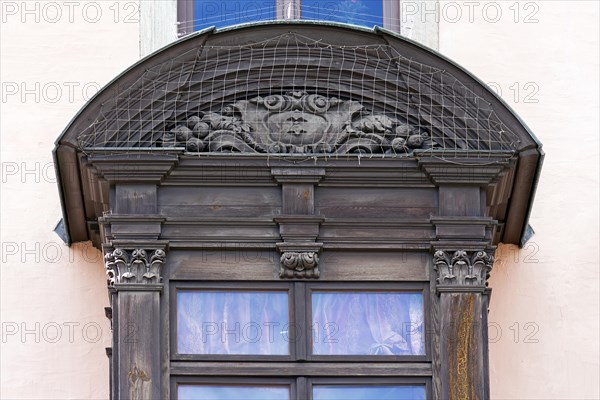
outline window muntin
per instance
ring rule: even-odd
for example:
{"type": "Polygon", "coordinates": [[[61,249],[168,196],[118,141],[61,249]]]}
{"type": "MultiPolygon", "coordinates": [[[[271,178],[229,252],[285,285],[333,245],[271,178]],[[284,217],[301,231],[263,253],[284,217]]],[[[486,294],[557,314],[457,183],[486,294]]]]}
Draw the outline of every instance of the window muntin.
{"type": "Polygon", "coordinates": [[[313,355],[415,356],[425,355],[423,292],[363,291],[353,291],[313,290],[311,294],[312,351],[313,355]]]}
{"type": "Polygon", "coordinates": [[[371,400],[375,399],[380,400],[426,400],[426,387],[423,385],[416,386],[400,385],[331,385],[324,384],[322,385],[313,385],[312,400],[371,400]]]}
{"type": "Polygon", "coordinates": [[[283,385],[235,385],[213,384],[186,384],[177,386],[177,398],[180,400],[237,400],[241,399],[248,400],[286,400],[290,399],[290,387],[283,385]]]}
{"type": "Polygon", "coordinates": [[[288,290],[235,290],[196,289],[192,290],[177,290],[177,354],[232,355],[290,355],[290,339],[287,335],[290,319],[288,290]]]}

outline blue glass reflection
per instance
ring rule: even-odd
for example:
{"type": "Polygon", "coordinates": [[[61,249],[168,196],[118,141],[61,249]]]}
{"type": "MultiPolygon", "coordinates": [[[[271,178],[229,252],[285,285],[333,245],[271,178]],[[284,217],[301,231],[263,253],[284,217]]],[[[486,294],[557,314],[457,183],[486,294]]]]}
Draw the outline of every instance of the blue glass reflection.
{"type": "Polygon", "coordinates": [[[263,355],[289,355],[289,336],[288,295],[287,291],[263,291],[213,291],[195,290],[193,291],[179,291],[177,295],[177,349],[180,354],[240,354],[263,355]]]}
{"type": "Polygon", "coordinates": [[[313,400],[425,400],[425,386],[351,386],[319,385],[313,387],[313,400]]]}
{"type": "Polygon", "coordinates": [[[232,386],[200,385],[180,385],[178,388],[178,399],[183,400],[288,400],[290,396],[289,386],[232,386]]]}
{"type": "Polygon", "coordinates": [[[275,0],[194,0],[194,29],[195,31],[214,26],[218,28],[244,23],[256,21],[273,20],[276,18],[275,13],[275,0]]]}
{"type": "Polygon", "coordinates": [[[312,299],[313,354],[320,355],[425,355],[425,349],[423,323],[423,302],[421,293],[397,292],[313,292],[312,299]]]}
{"type": "Polygon", "coordinates": [[[383,0],[301,0],[301,13],[302,19],[309,20],[318,20],[339,22],[363,26],[371,28],[375,25],[379,26],[383,26],[383,0]]]}

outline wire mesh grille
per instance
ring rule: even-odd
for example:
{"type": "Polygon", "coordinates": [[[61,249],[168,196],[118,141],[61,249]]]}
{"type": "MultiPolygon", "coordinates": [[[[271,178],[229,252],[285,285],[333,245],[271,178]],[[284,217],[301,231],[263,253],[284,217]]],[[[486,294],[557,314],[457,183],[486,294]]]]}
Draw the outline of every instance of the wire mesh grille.
{"type": "Polygon", "coordinates": [[[230,46],[208,45],[194,49],[146,70],[135,82],[116,86],[95,120],[77,137],[82,150],[107,149],[122,152],[144,149],[184,149],[189,153],[261,153],[277,156],[295,154],[372,154],[403,156],[419,151],[478,152],[515,151],[519,142],[518,137],[500,119],[491,105],[477,93],[477,88],[467,87],[447,71],[406,58],[387,44],[349,46],[329,44],[324,40],[314,40],[296,33],[285,33],[264,41],[230,46]]]}

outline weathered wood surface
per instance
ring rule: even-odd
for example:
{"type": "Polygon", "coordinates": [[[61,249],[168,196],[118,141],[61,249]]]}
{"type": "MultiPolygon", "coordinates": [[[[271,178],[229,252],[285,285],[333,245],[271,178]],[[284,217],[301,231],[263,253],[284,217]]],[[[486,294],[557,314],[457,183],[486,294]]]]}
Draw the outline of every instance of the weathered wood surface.
{"type": "MultiPolygon", "coordinates": [[[[279,265],[279,253],[272,249],[233,248],[217,247],[200,250],[172,250],[169,254],[168,271],[170,280],[242,280],[261,281],[280,280],[278,273],[279,265]]],[[[393,252],[364,252],[348,250],[340,251],[330,251],[326,250],[321,255],[319,265],[322,270],[319,280],[362,281],[425,281],[429,279],[429,274],[426,260],[430,256],[426,253],[397,251],[393,252]]]]}
{"type": "Polygon", "coordinates": [[[119,348],[117,362],[115,366],[118,370],[119,392],[118,399],[140,400],[145,399],[157,399],[162,397],[161,384],[162,379],[160,343],[160,334],[161,330],[159,296],[159,291],[119,291],[117,295],[118,301],[118,325],[116,333],[119,348]]]}
{"type": "Polygon", "coordinates": [[[281,189],[272,187],[180,187],[169,186],[160,188],[158,194],[159,213],[171,217],[241,218],[246,217],[270,217],[281,213],[281,189]]]}
{"type": "Polygon", "coordinates": [[[440,300],[441,316],[441,368],[442,398],[452,400],[484,400],[486,391],[485,384],[485,361],[484,354],[487,346],[483,341],[484,337],[483,332],[487,327],[483,325],[482,312],[488,312],[482,308],[482,295],[478,293],[452,293],[442,292],[440,300]]]}
{"type": "Polygon", "coordinates": [[[349,376],[359,377],[363,376],[428,376],[432,373],[430,363],[337,363],[315,362],[293,363],[286,362],[272,363],[236,362],[234,369],[229,362],[186,362],[179,361],[170,363],[173,375],[199,375],[217,376],[222,375],[249,376],[253,375],[262,376],[310,376],[314,377],[327,376],[336,376],[340,377],[349,376]]]}
{"type": "Polygon", "coordinates": [[[407,189],[383,188],[337,188],[319,187],[315,192],[315,200],[317,213],[330,218],[354,218],[358,220],[365,218],[393,219],[427,217],[433,213],[437,213],[438,204],[437,193],[436,189],[421,189],[417,188],[407,189]]]}

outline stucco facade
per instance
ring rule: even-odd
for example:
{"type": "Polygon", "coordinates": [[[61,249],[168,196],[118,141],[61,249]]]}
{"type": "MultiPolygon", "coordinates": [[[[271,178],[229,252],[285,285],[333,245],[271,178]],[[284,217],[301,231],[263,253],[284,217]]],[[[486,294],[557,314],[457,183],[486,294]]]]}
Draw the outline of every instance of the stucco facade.
{"type": "MultiPolygon", "coordinates": [[[[498,399],[590,399],[599,398],[598,208],[598,107],[598,4],[594,2],[544,2],[514,3],[483,2],[473,7],[461,2],[439,2],[439,51],[496,88],[544,144],[547,155],[530,220],[536,233],[522,250],[508,244],[499,247],[490,284],[494,291],[490,311],[490,369],[492,397],[498,399]]],[[[110,346],[110,325],[103,312],[108,303],[102,256],[87,243],[66,247],[52,229],[62,216],[51,155],[54,140],[84,103],[97,90],[140,57],[140,27],[137,2],[82,2],[68,6],[59,2],[2,2],[1,44],[2,116],[2,253],[1,284],[2,330],[1,398],[108,398],[108,366],[104,348],[110,346]]],[[[419,7],[410,12],[426,21],[436,16],[419,7]]]]}
{"type": "Polygon", "coordinates": [[[520,22],[515,24],[515,14],[504,5],[504,17],[496,23],[488,23],[480,12],[473,23],[440,23],[440,51],[502,91],[503,97],[543,142],[546,157],[530,221],[536,233],[522,250],[510,245],[500,247],[490,282],[493,292],[490,314],[490,375],[493,398],[530,399],[537,398],[560,399],[599,398],[598,285],[598,136],[598,25],[598,4],[591,2],[548,2],[537,2],[536,22],[523,23],[523,17],[534,10],[521,8],[520,22]],[[498,335],[494,341],[494,329],[498,335]]]}

